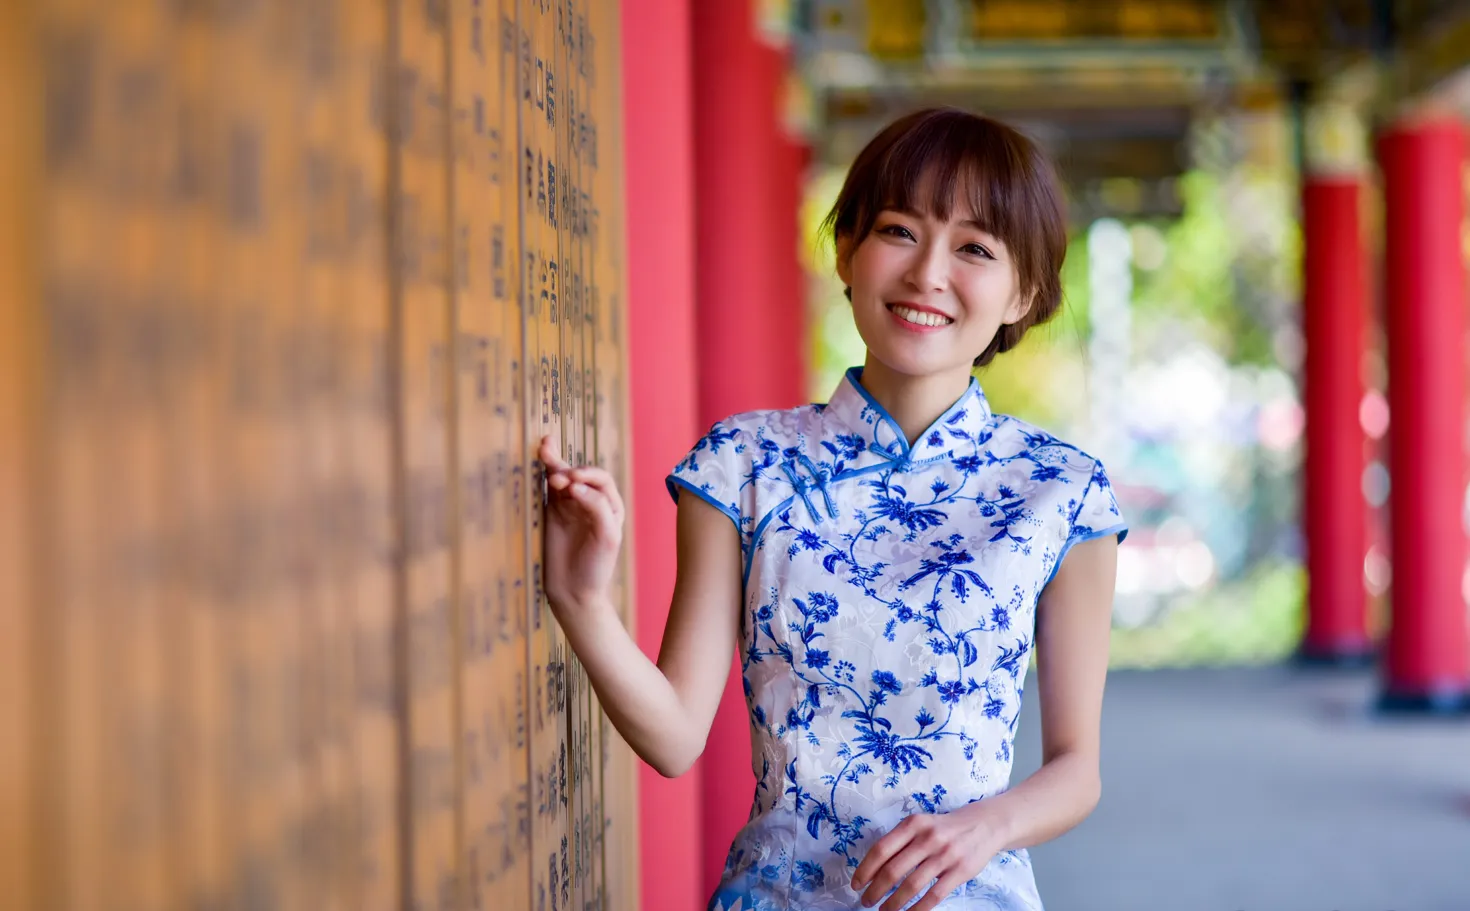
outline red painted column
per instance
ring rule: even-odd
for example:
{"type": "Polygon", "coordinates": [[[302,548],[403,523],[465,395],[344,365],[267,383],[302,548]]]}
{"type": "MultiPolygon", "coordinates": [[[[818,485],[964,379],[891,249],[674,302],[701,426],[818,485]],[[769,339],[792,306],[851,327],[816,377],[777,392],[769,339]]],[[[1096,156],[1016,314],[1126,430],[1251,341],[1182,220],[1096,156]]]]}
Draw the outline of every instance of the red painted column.
{"type": "Polygon", "coordinates": [[[1465,283],[1462,245],[1464,137],[1457,121],[1423,120],[1395,125],[1380,137],[1377,150],[1384,180],[1386,261],[1385,266],[1390,409],[1391,525],[1393,564],[1392,617],[1381,706],[1388,710],[1447,711],[1470,708],[1470,640],[1461,588],[1467,543],[1460,516],[1465,488],[1463,436],[1465,432],[1465,283]]]}
{"type": "MultiPolygon", "coordinates": [[[[629,358],[632,440],[631,526],[624,534],[634,545],[637,640],[646,655],[658,657],[676,573],[676,512],[664,488],[664,476],[698,439],[695,355],[695,292],[693,114],[688,4],[680,0],[623,0],[622,12],[629,316],[629,358]]],[[[640,763],[639,794],[641,901],[647,909],[699,909],[707,897],[698,873],[701,860],[700,770],[669,780],[640,763]]]]}
{"type": "Polygon", "coordinates": [[[1363,568],[1367,535],[1367,508],[1361,488],[1366,463],[1364,435],[1358,415],[1365,388],[1360,370],[1367,340],[1367,277],[1360,211],[1361,178],[1348,174],[1335,176],[1307,175],[1303,186],[1304,373],[1306,428],[1303,525],[1307,551],[1308,619],[1298,656],[1307,663],[1358,663],[1370,657],[1373,648],[1367,629],[1367,603],[1363,568]]]}
{"type": "MultiPolygon", "coordinates": [[[[693,3],[695,163],[696,186],[697,320],[700,424],[706,426],[737,411],[790,407],[800,400],[788,358],[782,357],[786,336],[803,322],[783,301],[781,286],[786,279],[772,238],[794,214],[775,212],[773,184],[778,168],[778,55],[757,38],[752,0],[693,3]]],[[[755,785],[751,764],[750,731],[738,667],[733,655],[729,681],[701,759],[703,821],[701,879],[706,895],[714,890],[733,836],[748,818],[755,785]]]]}
{"type": "MultiPolygon", "coordinates": [[[[779,345],[781,394],[790,405],[812,400],[807,385],[807,365],[810,347],[807,320],[806,274],[800,251],[802,241],[800,213],[809,149],[800,138],[791,135],[783,129],[779,134],[775,160],[772,202],[776,228],[769,234],[774,244],[773,257],[779,271],[776,293],[787,330],[771,337],[772,342],[779,345]]],[[[784,55],[772,52],[772,65],[784,69],[786,63],[784,55]]],[[[830,390],[821,390],[823,398],[830,390]]]]}

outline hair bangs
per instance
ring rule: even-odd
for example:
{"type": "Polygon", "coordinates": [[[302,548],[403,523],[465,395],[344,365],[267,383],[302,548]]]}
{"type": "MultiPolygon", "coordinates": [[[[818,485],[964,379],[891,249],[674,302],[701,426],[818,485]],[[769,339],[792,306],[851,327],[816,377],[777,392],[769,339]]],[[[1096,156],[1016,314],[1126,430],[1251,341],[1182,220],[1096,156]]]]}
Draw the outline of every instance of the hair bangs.
{"type": "MultiPolygon", "coordinates": [[[[872,229],[879,213],[885,210],[902,211],[949,221],[957,213],[1011,247],[1037,230],[1036,207],[1023,198],[1035,179],[1035,163],[1029,149],[1018,146],[1026,140],[999,122],[954,111],[935,111],[911,124],[910,128],[887,138],[883,133],[870,144],[871,160],[855,162],[852,170],[868,177],[849,188],[857,191],[828,215],[825,227],[836,236],[849,235],[859,243],[872,229]]],[[[890,133],[905,120],[901,120],[884,132],[890,133]]]]}

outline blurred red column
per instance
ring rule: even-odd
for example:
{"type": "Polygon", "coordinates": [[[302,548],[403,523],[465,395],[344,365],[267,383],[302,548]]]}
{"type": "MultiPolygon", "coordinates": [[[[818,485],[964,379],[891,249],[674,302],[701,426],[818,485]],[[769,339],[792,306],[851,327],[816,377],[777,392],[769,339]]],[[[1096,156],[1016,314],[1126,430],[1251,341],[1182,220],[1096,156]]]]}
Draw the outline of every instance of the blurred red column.
{"type": "Polygon", "coordinates": [[[1360,211],[1361,178],[1354,174],[1329,175],[1307,174],[1303,189],[1304,373],[1306,432],[1303,523],[1307,554],[1308,618],[1298,657],[1306,663],[1359,663],[1371,657],[1372,645],[1367,629],[1367,604],[1363,569],[1367,531],[1367,508],[1361,488],[1366,463],[1364,435],[1358,415],[1364,392],[1361,368],[1366,342],[1367,314],[1367,277],[1360,211]]]}
{"type": "MultiPolygon", "coordinates": [[[[776,294],[783,331],[772,335],[771,342],[777,346],[781,365],[775,378],[780,388],[778,393],[789,406],[810,401],[806,368],[810,347],[807,316],[806,273],[800,250],[802,236],[800,220],[804,179],[811,152],[804,140],[783,131],[779,134],[773,182],[773,214],[776,221],[770,236],[774,244],[773,255],[778,271],[776,294]]],[[[784,56],[772,55],[776,66],[785,68],[784,56]]]]}
{"type": "Polygon", "coordinates": [[[1377,142],[1385,193],[1386,300],[1389,379],[1391,496],[1390,515],[1393,560],[1392,611],[1381,706],[1389,710],[1442,712],[1470,708],[1470,639],[1461,587],[1467,551],[1461,515],[1464,497],[1465,291],[1462,239],[1464,138],[1459,123],[1445,119],[1403,122],[1388,129],[1377,142]]]}
{"type": "MultiPolygon", "coordinates": [[[[693,3],[694,89],[699,417],[702,426],[743,410],[792,407],[803,399],[803,384],[790,352],[800,350],[805,313],[791,305],[789,259],[795,256],[794,235],[796,213],[780,205],[782,172],[778,101],[785,54],[759,40],[752,0],[693,3]]],[[[731,675],[701,760],[703,796],[703,860],[700,877],[708,895],[716,885],[733,837],[747,820],[754,792],[749,725],[738,661],[732,661],[731,675]]]]}
{"type": "MultiPolygon", "coordinates": [[[[698,438],[695,355],[695,281],[693,116],[689,9],[684,0],[626,0],[622,6],[628,274],[629,292],[629,358],[632,438],[632,506],[637,640],[646,655],[658,657],[676,572],[676,512],[664,488],[664,477],[698,438]]],[[[640,880],[642,907],[650,909],[702,909],[706,896],[699,875],[701,839],[700,769],[670,780],[639,763],[640,880]]]]}

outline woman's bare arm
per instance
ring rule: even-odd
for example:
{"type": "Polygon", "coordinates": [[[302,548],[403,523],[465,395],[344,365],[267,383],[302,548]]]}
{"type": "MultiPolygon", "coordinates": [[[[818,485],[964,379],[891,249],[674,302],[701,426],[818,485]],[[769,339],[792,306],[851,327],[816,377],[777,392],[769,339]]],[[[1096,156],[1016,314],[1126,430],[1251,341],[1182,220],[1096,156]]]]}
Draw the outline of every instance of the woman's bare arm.
{"type": "Polygon", "coordinates": [[[696,496],[681,496],[678,506],[677,580],[657,664],[650,660],[623,626],[606,591],[621,540],[622,504],[611,476],[596,468],[573,468],[543,442],[542,458],[548,468],[545,579],[553,610],[611,722],[638,755],[662,775],[673,778],[688,770],[703,751],[728,675],[737,637],[742,584],[739,534],[729,518],[696,496]]]}

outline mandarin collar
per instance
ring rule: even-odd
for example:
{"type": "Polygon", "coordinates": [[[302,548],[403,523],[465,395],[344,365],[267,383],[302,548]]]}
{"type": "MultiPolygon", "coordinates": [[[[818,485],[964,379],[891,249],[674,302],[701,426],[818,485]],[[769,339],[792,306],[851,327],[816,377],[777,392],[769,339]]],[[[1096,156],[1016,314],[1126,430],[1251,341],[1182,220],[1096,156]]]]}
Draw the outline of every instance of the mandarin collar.
{"type": "Polygon", "coordinates": [[[867,449],[902,466],[948,458],[953,450],[963,443],[981,441],[992,416],[992,411],[977,379],[972,376],[968,388],[910,447],[899,425],[861,384],[862,366],[848,368],[823,413],[829,421],[835,421],[844,431],[862,437],[867,449]]]}

